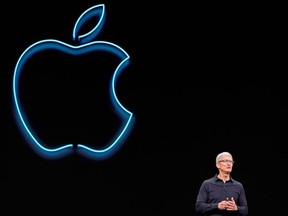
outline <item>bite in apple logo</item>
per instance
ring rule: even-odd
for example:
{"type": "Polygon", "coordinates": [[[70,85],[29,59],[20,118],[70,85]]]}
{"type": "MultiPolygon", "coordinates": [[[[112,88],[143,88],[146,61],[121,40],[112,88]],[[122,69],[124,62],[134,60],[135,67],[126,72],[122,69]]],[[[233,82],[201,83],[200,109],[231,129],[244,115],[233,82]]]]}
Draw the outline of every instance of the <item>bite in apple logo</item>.
{"type": "Polygon", "coordinates": [[[13,99],[15,110],[14,114],[18,125],[25,138],[36,153],[45,158],[56,159],[66,156],[72,152],[76,152],[88,158],[95,159],[105,159],[111,157],[119,148],[124,142],[128,136],[132,128],[134,121],[133,113],[126,109],[117,98],[115,85],[118,77],[123,70],[129,63],[130,58],[126,51],[119,46],[113,43],[105,41],[91,41],[96,37],[103,27],[105,15],[105,8],[104,4],[99,4],[84,11],[75,23],[73,31],[73,40],[78,42],[79,46],[74,46],[58,40],[52,39],[41,40],[28,47],[20,56],[15,67],[13,78],[13,99]],[[91,52],[104,51],[114,54],[120,58],[120,62],[113,73],[110,82],[110,100],[116,112],[122,120],[122,123],[118,131],[112,139],[102,148],[90,147],[94,145],[82,144],[76,144],[66,143],[56,147],[51,147],[51,144],[42,142],[37,136],[36,128],[32,127],[23,108],[23,103],[20,97],[20,92],[19,84],[21,80],[21,74],[28,59],[36,55],[40,52],[46,51],[48,50],[53,50],[61,52],[67,55],[80,56],[91,52]],[[92,30],[85,34],[79,35],[80,30],[86,22],[96,16],[99,18],[96,25],[92,30]]]}

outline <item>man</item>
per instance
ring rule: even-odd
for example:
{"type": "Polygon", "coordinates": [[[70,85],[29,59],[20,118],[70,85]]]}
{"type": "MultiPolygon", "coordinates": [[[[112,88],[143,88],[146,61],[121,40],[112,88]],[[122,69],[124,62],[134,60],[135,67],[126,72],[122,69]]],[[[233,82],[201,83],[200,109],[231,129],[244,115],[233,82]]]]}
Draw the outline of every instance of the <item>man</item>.
{"type": "Polygon", "coordinates": [[[223,152],[218,154],[216,158],[216,166],[218,170],[218,174],[213,177],[209,179],[204,180],[201,186],[196,200],[195,209],[197,213],[207,216],[230,216],[234,215],[243,216],[248,215],[248,207],[245,193],[244,188],[242,184],[231,177],[232,168],[234,163],[232,155],[228,152],[223,152]]]}

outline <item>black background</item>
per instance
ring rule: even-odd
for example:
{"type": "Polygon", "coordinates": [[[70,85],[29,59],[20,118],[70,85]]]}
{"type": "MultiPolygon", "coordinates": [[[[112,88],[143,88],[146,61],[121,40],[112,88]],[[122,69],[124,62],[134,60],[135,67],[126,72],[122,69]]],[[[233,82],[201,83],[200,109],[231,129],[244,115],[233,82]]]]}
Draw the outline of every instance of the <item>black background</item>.
{"type": "MultiPolygon", "coordinates": [[[[47,1],[13,1],[1,8],[6,14],[1,13],[1,58],[0,99],[1,155],[2,161],[1,172],[1,195],[5,201],[1,204],[9,210],[31,213],[56,212],[89,214],[104,210],[108,212],[115,210],[119,213],[134,212],[138,215],[143,212],[165,214],[173,212],[182,215],[195,215],[194,206],[198,190],[203,180],[216,174],[215,157],[220,151],[230,151],[236,160],[232,176],[243,183],[246,191],[250,216],[272,213],[283,213],[287,199],[281,195],[287,193],[284,175],[287,163],[286,143],[287,139],[287,116],[286,55],[287,51],[286,14],[281,6],[273,7],[267,3],[242,3],[170,1],[69,1],[65,2],[47,1]],[[57,160],[48,160],[36,155],[26,142],[17,127],[12,113],[12,78],[15,65],[19,57],[28,46],[42,39],[57,39],[72,44],[72,30],[77,18],[88,8],[99,3],[106,3],[107,19],[103,29],[96,39],[113,42],[126,50],[131,58],[131,63],[121,75],[117,87],[120,100],[135,116],[135,125],[130,136],[118,152],[107,160],[95,161],[74,155],[57,160]]],[[[43,108],[32,112],[36,119],[42,115],[54,118],[57,124],[38,125],[45,134],[55,129],[53,137],[47,138],[51,141],[64,138],[60,132],[64,129],[65,137],[76,140],[86,135],[93,137],[93,132],[89,126],[75,129],[69,118],[75,110],[68,110],[65,117],[43,108]]],[[[66,97],[59,97],[58,103],[73,102],[80,116],[87,115],[98,105],[92,103],[79,107],[76,99],[67,90],[66,97]]],[[[52,80],[59,90],[73,89],[73,82],[63,75],[59,75],[59,79],[52,80]]],[[[109,129],[109,122],[104,117],[99,121],[109,129]]],[[[87,82],[88,89],[92,88],[93,82],[87,82]]],[[[31,100],[27,107],[37,104],[31,100]]],[[[28,88],[27,93],[35,91],[28,88]]],[[[43,74],[48,80],[50,75],[43,74]]]]}

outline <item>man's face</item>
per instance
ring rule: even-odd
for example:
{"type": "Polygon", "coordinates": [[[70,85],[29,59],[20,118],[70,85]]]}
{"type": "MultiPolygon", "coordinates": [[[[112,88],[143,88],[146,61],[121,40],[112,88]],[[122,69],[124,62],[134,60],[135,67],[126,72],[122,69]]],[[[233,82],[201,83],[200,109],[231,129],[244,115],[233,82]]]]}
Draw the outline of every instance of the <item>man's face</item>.
{"type": "Polygon", "coordinates": [[[232,169],[234,162],[232,157],[230,156],[223,156],[223,158],[222,156],[216,165],[219,170],[220,171],[225,173],[229,173],[233,170],[232,169]]]}

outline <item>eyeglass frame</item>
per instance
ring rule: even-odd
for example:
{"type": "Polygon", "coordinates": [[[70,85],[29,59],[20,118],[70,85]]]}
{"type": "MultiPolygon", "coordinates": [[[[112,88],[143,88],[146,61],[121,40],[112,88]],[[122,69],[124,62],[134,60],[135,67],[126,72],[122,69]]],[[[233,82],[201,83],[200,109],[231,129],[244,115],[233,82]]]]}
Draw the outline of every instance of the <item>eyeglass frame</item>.
{"type": "Polygon", "coordinates": [[[219,160],[218,163],[223,162],[224,163],[228,163],[229,162],[233,164],[236,162],[233,160],[219,160]]]}

